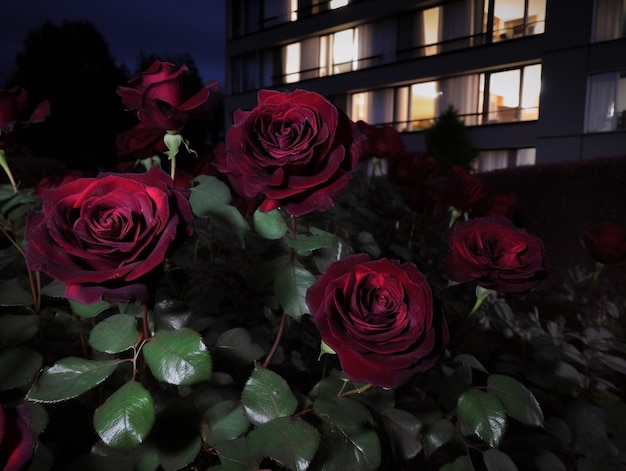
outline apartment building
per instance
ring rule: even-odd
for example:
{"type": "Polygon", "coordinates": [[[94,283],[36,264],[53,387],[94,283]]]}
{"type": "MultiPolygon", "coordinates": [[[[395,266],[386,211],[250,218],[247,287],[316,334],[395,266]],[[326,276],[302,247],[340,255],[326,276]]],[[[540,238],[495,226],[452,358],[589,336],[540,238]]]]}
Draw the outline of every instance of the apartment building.
{"type": "Polygon", "coordinates": [[[355,120],[363,119],[371,124],[390,124],[402,133],[409,150],[425,151],[424,132],[447,107],[453,106],[466,126],[471,143],[479,153],[477,168],[483,171],[510,166],[626,155],[626,0],[232,0],[227,3],[227,94],[225,105],[227,118],[237,109],[251,109],[256,103],[256,91],[261,88],[287,90],[302,88],[322,93],[355,120]]]}

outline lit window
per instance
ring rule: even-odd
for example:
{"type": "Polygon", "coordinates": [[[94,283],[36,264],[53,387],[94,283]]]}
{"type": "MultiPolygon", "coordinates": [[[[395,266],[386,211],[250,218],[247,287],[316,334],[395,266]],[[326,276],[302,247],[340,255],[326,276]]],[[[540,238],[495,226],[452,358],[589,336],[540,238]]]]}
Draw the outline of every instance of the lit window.
{"type": "MultiPolygon", "coordinates": [[[[545,28],[545,20],[546,0],[495,0],[493,14],[493,41],[505,40],[543,33],[545,28]]],[[[490,2],[485,2],[485,18],[488,14],[488,7],[490,2]]]]}
{"type": "Polygon", "coordinates": [[[497,122],[512,122],[518,120],[518,112],[520,88],[520,69],[494,73],[491,74],[489,84],[489,109],[488,120],[490,123],[497,122]]]}
{"type": "Polygon", "coordinates": [[[364,92],[360,93],[356,93],[352,95],[351,112],[351,119],[355,122],[359,120],[368,121],[367,114],[368,92],[364,92]]]}
{"type": "Polygon", "coordinates": [[[420,83],[411,85],[410,96],[411,94],[410,108],[411,130],[417,130],[429,128],[437,115],[437,100],[440,95],[438,88],[437,82],[430,82],[420,83]]]}
{"type": "Polygon", "coordinates": [[[586,132],[605,132],[617,129],[626,129],[626,72],[612,72],[614,73],[599,74],[591,76],[589,80],[586,113],[586,132]]]}
{"type": "Polygon", "coordinates": [[[349,1],[350,0],[331,0],[329,4],[330,8],[331,9],[335,9],[348,5],[349,1]]]}
{"type": "Polygon", "coordinates": [[[293,43],[286,46],[285,50],[284,75],[284,79],[285,83],[292,83],[300,81],[300,43],[293,43]]]}
{"type": "Polygon", "coordinates": [[[298,0],[290,0],[290,21],[297,21],[298,17],[298,0]]]}
{"type": "Polygon", "coordinates": [[[422,25],[424,45],[428,47],[424,47],[424,55],[428,56],[433,55],[438,53],[438,47],[437,45],[440,41],[440,15],[441,7],[434,7],[426,10],[422,12],[422,25]]]}
{"type": "Polygon", "coordinates": [[[333,34],[332,54],[333,62],[333,73],[341,73],[354,70],[357,66],[358,52],[358,38],[357,31],[353,29],[347,29],[333,34]]]}
{"type": "Polygon", "coordinates": [[[536,160],[536,148],[521,148],[519,149],[506,149],[483,151],[478,152],[476,162],[476,169],[481,172],[485,172],[515,166],[534,165],[536,160]]]}
{"type": "Polygon", "coordinates": [[[536,120],[539,116],[539,102],[541,86],[541,73],[542,69],[540,64],[524,67],[522,72],[523,74],[521,113],[520,120],[524,121],[529,120],[536,120]]]}

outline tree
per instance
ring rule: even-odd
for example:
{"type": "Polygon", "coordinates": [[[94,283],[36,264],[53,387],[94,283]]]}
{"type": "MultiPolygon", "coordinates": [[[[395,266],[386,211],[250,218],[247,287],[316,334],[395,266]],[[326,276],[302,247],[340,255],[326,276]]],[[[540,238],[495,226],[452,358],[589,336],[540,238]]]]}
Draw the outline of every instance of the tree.
{"type": "Polygon", "coordinates": [[[8,83],[12,85],[18,85],[26,89],[32,102],[37,103],[47,98],[51,105],[51,115],[45,125],[34,127],[24,136],[24,143],[33,154],[56,159],[65,163],[68,167],[90,171],[111,168],[115,158],[115,137],[120,131],[128,128],[132,120],[116,93],[117,87],[128,80],[128,74],[125,68],[116,65],[114,58],[110,54],[107,42],[92,23],[84,21],[65,21],[59,27],[48,21],[27,35],[23,49],[16,57],[16,68],[8,83]]]}
{"type": "Polygon", "coordinates": [[[443,175],[448,174],[450,170],[453,166],[458,166],[469,169],[476,156],[467,135],[465,126],[462,121],[458,118],[458,114],[452,105],[447,110],[438,117],[433,125],[425,131],[425,140],[428,153],[436,159],[440,166],[440,170],[443,175]]]}

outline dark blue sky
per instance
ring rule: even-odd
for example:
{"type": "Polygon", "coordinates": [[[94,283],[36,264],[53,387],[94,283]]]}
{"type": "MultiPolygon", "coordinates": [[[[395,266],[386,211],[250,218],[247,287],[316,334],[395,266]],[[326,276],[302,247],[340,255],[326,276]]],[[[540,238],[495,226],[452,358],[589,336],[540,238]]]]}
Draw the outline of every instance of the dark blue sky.
{"type": "Polygon", "coordinates": [[[225,27],[225,0],[12,0],[3,2],[0,15],[0,86],[4,83],[14,66],[15,55],[22,50],[24,40],[29,32],[38,28],[47,20],[59,25],[65,20],[80,20],[92,22],[108,43],[110,52],[119,64],[125,64],[129,71],[134,72],[137,57],[142,52],[149,54],[176,54],[189,53],[196,63],[203,81],[216,80],[224,87],[225,27]]]}

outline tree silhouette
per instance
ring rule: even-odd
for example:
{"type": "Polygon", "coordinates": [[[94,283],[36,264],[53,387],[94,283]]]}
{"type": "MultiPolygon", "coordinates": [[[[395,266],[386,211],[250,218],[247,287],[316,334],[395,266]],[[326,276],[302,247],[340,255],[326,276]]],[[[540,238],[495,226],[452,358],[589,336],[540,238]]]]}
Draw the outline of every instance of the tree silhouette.
{"type": "Polygon", "coordinates": [[[470,170],[472,162],[476,156],[468,137],[465,126],[458,118],[458,113],[451,105],[447,110],[438,117],[433,125],[425,131],[425,141],[428,153],[439,162],[441,174],[448,174],[453,166],[459,166],[470,170]]]}
{"type": "Polygon", "coordinates": [[[53,158],[64,162],[68,167],[90,171],[111,168],[115,160],[115,135],[131,125],[132,117],[125,113],[123,105],[116,93],[116,87],[128,81],[128,74],[124,67],[118,67],[110,54],[107,42],[92,23],[84,21],[65,21],[58,27],[49,21],[27,35],[23,49],[16,57],[16,69],[8,81],[8,85],[18,85],[26,89],[32,102],[37,103],[47,98],[51,105],[51,115],[45,125],[31,128],[22,141],[34,155],[53,158]]]}

